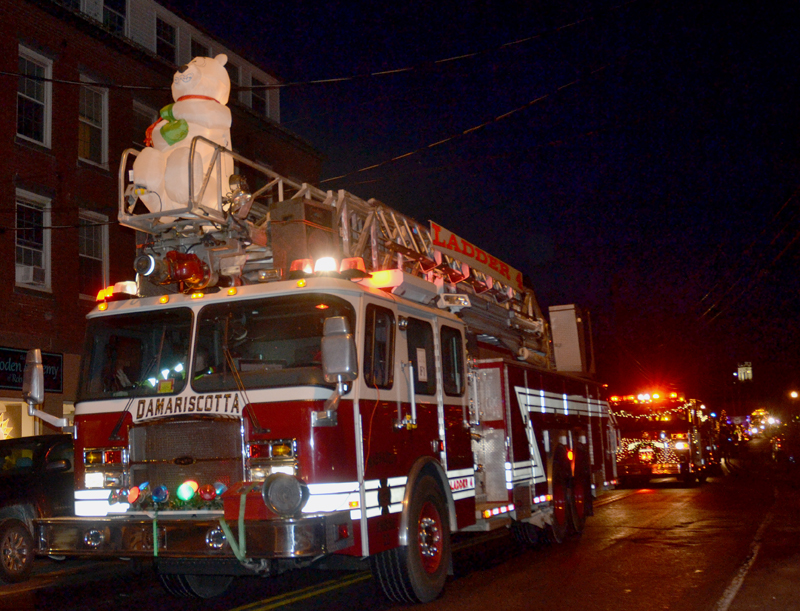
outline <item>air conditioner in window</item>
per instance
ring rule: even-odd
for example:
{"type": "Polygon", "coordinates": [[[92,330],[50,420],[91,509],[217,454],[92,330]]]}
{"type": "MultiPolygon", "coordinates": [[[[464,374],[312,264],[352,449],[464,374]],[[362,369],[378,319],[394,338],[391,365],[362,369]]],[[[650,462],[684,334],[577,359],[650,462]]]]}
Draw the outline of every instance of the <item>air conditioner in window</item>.
{"type": "Polygon", "coordinates": [[[16,265],[15,270],[15,280],[17,284],[29,284],[33,282],[34,278],[34,268],[31,266],[20,265],[16,265]]]}
{"type": "Polygon", "coordinates": [[[44,284],[46,280],[46,270],[43,268],[34,266],[16,265],[15,268],[15,280],[17,284],[44,284]]]}

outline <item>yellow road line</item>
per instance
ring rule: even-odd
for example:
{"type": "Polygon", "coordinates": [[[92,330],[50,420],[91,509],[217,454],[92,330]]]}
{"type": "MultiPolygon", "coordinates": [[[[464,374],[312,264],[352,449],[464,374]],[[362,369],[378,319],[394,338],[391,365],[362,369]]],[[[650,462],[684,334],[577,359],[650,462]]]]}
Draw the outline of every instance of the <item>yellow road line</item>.
{"type": "Polygon", "coordinates": [[[346,587],[370,579],[372,576],[370,572],[365,571],[337,579],[325,582],[276,596],[235,608],[229,611],[267,611],[300,601],[315,597],[330,591],[346,587]]]}

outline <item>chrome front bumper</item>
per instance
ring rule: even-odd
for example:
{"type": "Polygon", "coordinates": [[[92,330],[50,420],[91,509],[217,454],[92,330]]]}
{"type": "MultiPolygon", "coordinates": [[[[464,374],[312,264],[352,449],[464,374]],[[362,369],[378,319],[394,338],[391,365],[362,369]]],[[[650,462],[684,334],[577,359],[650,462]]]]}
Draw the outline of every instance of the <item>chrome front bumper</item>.
{"type": "MultiPolygon", "coordinates": [[[[139,514],[112,516],[99,518],[67,517],[35,520],[34,530],[37,554],[48,555],[93,556],[97,557],[140,556],[179,558],[236,558],[220,524],[221,512],[209,515],[192,514],[180,516],[139,514]]],[[[245,547],[244,554],[249,559],[299,558],[324,554],[342,550],[353,545],[353,527],[349,511],[304,515],[297,518],[244,520],[245,547]]],[[[239,523],[229,523],[229,530],[237,540],[237,547],[241,547],[239,523]]]]}

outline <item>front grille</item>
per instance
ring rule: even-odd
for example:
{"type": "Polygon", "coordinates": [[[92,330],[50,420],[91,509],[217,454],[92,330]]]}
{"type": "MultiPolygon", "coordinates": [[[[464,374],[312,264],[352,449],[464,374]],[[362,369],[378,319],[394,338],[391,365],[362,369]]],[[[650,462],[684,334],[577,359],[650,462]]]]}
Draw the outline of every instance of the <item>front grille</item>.
{"type": "Polygon", "coordinates": [[[177,420],[163,420],[137,425],[131,428],[129,436],[130,444],[131,486],[149,482],[150,486],[165,485],[172,491],[189,478],[201,485],[221,482],[227,486],[243,479],[242,439],[240,429],[240,421],[228,419],[207,419],[192,418],[177,420]]]}

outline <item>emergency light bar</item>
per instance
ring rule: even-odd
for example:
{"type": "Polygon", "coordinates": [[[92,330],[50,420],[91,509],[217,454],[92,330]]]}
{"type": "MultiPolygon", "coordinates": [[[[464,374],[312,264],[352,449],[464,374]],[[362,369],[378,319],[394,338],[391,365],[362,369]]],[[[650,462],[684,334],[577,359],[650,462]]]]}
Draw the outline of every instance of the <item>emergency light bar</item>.
{"type": "Polygon", "coordinates": [[[357,279],[362,285],[386,291],[391,293],[419,303],[429,303],[438,296],[437,285],[397,269],[390,269],[373,272],[369,278],[357,279]]]}
{"type": "Polygon", "coordinates": [[[99,302],[131,298],[137,296],[137,287],[135,281],[122,281],[109,286],[99,291],[95,300],[99,302]]]}

